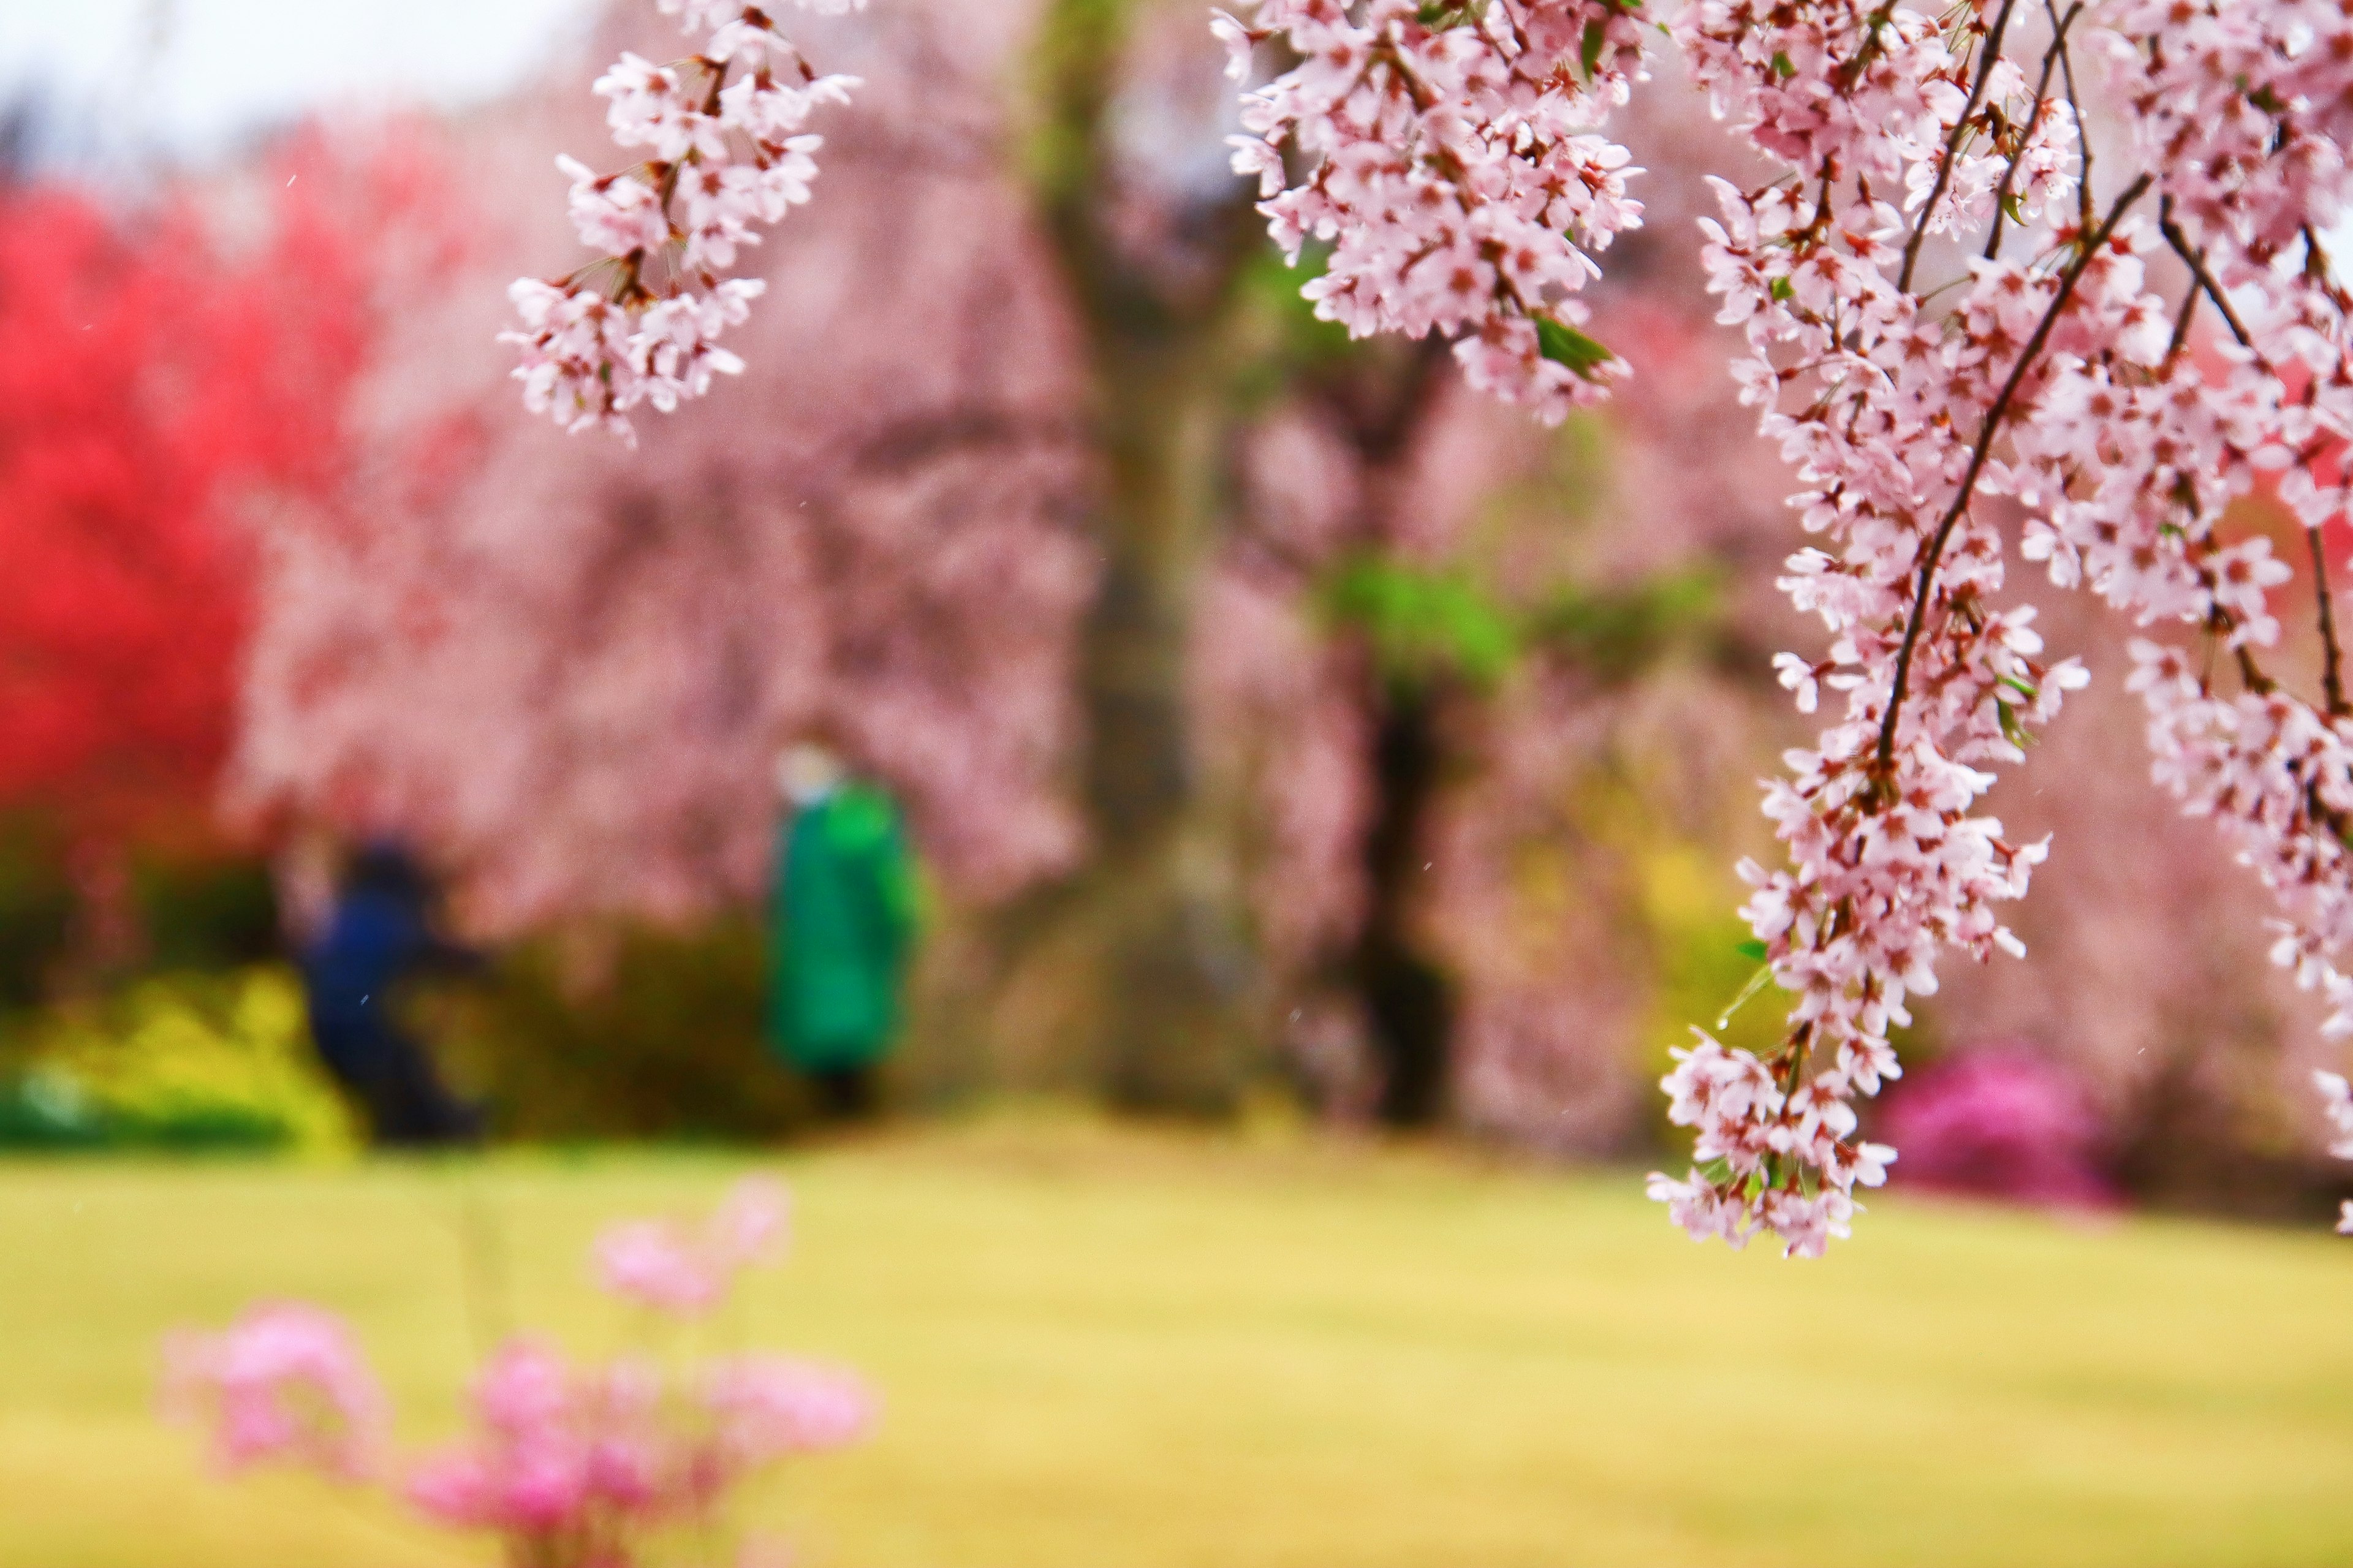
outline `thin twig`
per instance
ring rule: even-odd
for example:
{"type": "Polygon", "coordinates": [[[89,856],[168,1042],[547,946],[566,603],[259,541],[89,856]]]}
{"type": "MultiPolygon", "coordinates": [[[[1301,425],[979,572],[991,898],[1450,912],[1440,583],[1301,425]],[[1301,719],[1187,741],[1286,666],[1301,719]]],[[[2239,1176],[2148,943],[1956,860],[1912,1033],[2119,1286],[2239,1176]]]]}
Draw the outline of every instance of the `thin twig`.
{"type": "Polygon", "coordinates": [[[2182,302],[2160,371],[2160,374],[2168,374],[2179,355],[2188,342],[2197,307],[2204,296],[2200,289],[2194,286],[2185,290],[2182,302]]]}
{"type": "Polygon", "coordinates": [[[2054,0],[2044,0],[2044,6],[2056,32],[2060,64],[2068,99],[2074,115],[2079,148],[2078,190],[2080,227],[2088,232],[2094,222],[2092,190],[2093,155],[2082,110],[2082,100],[2072,68],[2072,55],[2065,42],[2065,29],[2057,12],[2054,0]]]}
{"type": "Polygon", "coordinates": [[[2076,284],[2094,256],[2105,245],[2124,213],[2149,189],[2155,175],[2144,172],[2117,199],[2097,231],[2084,239],[2082,250],[2062,278],[2057,293],[2021,353],[2007,381],[1988,410],[1957,495],[1931,541],[1922,563],[1914,605],[1908,620],[1877,748],[1877,770],[1883,778],[1891,771],[1895,730],[1905,695],[1912,661],[1940,557],[1960,517],[1965,513],[2000,426],[2018,391],[2073,296],[2076,284]]]}
{"type": "Polygon", "coordinates": [[[2003,37],[2016,0],[2005,0],[1980,50],[1965,107],[1947,137],[1936,176],[1905,249],[1898,280],[1899,292],[1909,293],[1916,261],[1937,207],[1948,185],[1959,146],[1974,116],[1994,65],[2000,58],[2003,37]]]}
{"type": "Polygon", "coordinates": [[[2341,675],[2341,651],[2335,626],[2321,528],[2312,527],[2306,529],[2312,561],[2319,627],[2325,652],[2323,684],[2330,717],[2341,717],[2353,712],[2346,699],[2341,675]]]}
{"type": "Polygon", "coordinates": [[[2204,252],[2193,249],[2186,235],[2174,220],[2172,198],[2168,195],[2161,199],[2159,229],[2169,246],[2189,268],[2196,285],[2211,300],[2242,346],[2252,347],[2251,335],[2221,287],[2209,271],[2204,252]]]}

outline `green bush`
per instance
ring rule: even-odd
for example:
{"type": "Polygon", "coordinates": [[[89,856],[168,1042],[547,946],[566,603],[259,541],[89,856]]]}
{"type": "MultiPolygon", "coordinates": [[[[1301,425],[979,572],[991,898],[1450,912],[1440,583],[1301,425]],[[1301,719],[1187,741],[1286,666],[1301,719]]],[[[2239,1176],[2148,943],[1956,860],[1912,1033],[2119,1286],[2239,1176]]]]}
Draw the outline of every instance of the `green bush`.
{"type": "Polygon", "coordinates": [[[646,1138],[722,1141],[765,1140],[789,1132],[808,1121],[808,1104],[797,1081],[768,1053],[761,1036],[765,973],[765,941],[756,921],[729,918],[684,933],[642,929],[602,934],[592,943],[534,939],[501,956],[489,977],[440,986],[424,998],[413,1016],[460,1091],[482,1101],[499,1135],[536,1140],[646,1138]]]}

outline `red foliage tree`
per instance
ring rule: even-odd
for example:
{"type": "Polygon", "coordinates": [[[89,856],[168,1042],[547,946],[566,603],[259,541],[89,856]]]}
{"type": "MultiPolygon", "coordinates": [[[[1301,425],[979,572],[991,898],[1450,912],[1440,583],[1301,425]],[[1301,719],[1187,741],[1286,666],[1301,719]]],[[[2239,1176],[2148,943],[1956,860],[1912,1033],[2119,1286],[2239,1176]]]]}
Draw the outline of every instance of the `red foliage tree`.
{"type": "Polygon", "coordinates": [[[335,279],[349,269],[341,237],[317,224],[281,222],[268,243],[232,255],[192,198],[125,218],[64,184],[0,191],[0,805],[56,813],[74,837],[104,841],[199,827],[229,739],[240,649],[249,616],[250,550],[232,517],[240,499],[262,485],[313,485],[334,459],[336,411],[362,350],[335,279]]]}

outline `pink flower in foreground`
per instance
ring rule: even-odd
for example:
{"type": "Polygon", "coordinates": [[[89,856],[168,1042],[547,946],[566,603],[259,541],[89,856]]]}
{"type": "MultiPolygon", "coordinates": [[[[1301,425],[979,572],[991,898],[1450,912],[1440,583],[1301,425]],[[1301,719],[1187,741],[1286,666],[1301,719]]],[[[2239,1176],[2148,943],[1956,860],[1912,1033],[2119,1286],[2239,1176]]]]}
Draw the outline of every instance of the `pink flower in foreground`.
{"type": "Polygon", "coordinates": [[[625,1360],[595,1369],[575,1369],[544,1344],[520,1339],[501,1347],[477,1379],[472,1395],[478,1436],[427,1457],[411,1470],[406,1493],[415,1507],[448,1525],[496,1531],[513,1541],[578,1540],[616,1534],[625,1521],[670,1511],[686,1491],[682,1444],[661,1425],[661,1376],[647,1363],[625,1360]]]}
{"type": "Polygon", "coordinates": [[[780,1183],[749,1177],[736,1185],[701,1226],[691,1230],[671,1220],[632,1221],[609,1227],[596,1243],[596,1258],[603,1285],[616,1294],[654,1309],[687,1317],[708,1311],[723,1297],[740,1268],[774,1260],[782,1248],[787,1209],[787,1196],[780,1183]]]}
{"type": "Polygon", "coordinates": [[[822,1451],[847,1446],[864,1437],[874,1417],[874,1401],[862,1381],[848,1370],[788,1358],[744,1356],[713,1363],[707,1372],[702,1401],[715,1420],[715,1443],[724,1461],[732,1469],[751,1470],[792,1454],[822,1451]]]}
{"type": "Polygon", "coordinates": [[[166,1342],[166,1399],[170,1406],[209,1421],[217,1458],[230,1469],[279,1459],[352,1480],[371,1475],[379,1455],[386,1408],[381,1391],[341,1320],[313,1306],[287,1302],[258,1304],[220,1334],[178,1331],[166,1342]]]}
{"type": "Polygon", "coordinates": [[[1887,1108],[1888,1131],[1905,1152],[1900,1175],[1907,1184],[2042,1205],[2096,1207],[2116,1202],[2116,1194],[2096,1168],[2099,1125],[2076,1085],[2056,1066],[2014,1047],[2000,1046],[1918,1069],[1887,1108]]]}

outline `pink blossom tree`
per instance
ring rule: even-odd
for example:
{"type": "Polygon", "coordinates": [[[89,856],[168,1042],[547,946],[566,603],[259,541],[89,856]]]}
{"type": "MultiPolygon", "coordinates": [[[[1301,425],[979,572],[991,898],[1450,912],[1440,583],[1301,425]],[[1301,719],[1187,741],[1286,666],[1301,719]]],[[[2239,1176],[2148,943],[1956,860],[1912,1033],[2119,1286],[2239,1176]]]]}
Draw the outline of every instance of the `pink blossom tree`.
{"type": "MultiPolygon", "coordinates": [[[[1848,1231],[1855,1188],[1881,1183],[1894,1151],[1859,1138],[1853,1103],[1901,1071],[1887,1035],[1935,985],[1940,951],[2019,950],[1998,907],[2022,895],[2045,845],[2012,842],[1977,803],[2087,676],[2074,658],[2046,659],[2032,607],[2004,595],[2005,513],[2024,516],[2021,555],[2178,640],[2130,644],[2159,784],[2218,828],[2279,899],[2274,959],[2330,1004],[2330,1033],[2353,1032],[2353,984],[2337,966],[2353,905],[2344,813],[2353,806],[2348,719],[2320,528],[2343,510],[2345,478],[2329,460],[2353,419],[2345,295],[2327,247],[2345,208],[2353,37],[2339,10],[2306,0],[2187,4],[1978,0],[1932,16],[1894,2],[1693,0],[1663,26],[1715,110],[1767,164],[1761,181],[1715,184],[1719,213],[1703,225],[1709,288],[1747,339],[1734,375],[1802,486],[1792,500],[1820,543],[1791,556],[1782,586],[1830,632],[1827,648],[1775,661],[1806,712],[1830,689],[1845,711],[1767,793],[1786,866],[1746,865],[1749,919],[1771,980],[1795,998],[1782,1045],[1762,1055],[1700,1037],[1666,1081],[1675,1121],[1697,1129],[1693,1171],[1651,1186],[1694,1237],[1773,1235],[1801,1255],[1848,1231]],[[2225,512],[2267,470],[2306,531],[2319,662],[2301,690],[2265,667],[2282,632],[2270,593],[2293,576],[2263,536],[2233,537],[2225,512]],[[2122,132],[2095,157],[2095,113],[2122,132]]],[[[1253,177],[1278,244],[1334,246],[1310,292],[1318,312],[1357,333],[1445,338],[1471,383],[1552,420],[1606,394],[1630,367],[1595,335],[1584,294],[1610,243],[1641,222],[1628,156],[1602,131],[1647,68],[1635,0],[1491,0],[1460,5],[1262,0],[1218,24],[1244,78],[1267,50],[1276,74],[1246,94],[1235,169],[1253,177]]],[[[1065,47],[1055,102],[1082,121],[1110,90],[1103,56],[1065,47]]],[[[717,68],[667,90],[681,115],[723,92],[717,68]]],[[[624,289],[612,300],[644,335],[670,320],[624,289]]],[[[770,21],[734,5],[693,7],[689,26],[770,21]]],[[[1082,259],[1092,231],[1069,204],[1049,207],[1082,259]]],[[[1093,7],[1073,13],[1082,47],[1110,29],[1093,7]]]]}
{"type": "MultiPolygon", "coordinates": [[[[355,456],[324,500],[284,500],[266,520],[263,580],[230,788],[237,809],[266,822],[409,837],[454,875],[469,921],[489,934],[605,914],[681,920],[757,894],[777,812],[773,756],[788,741],[820,733],[906,796],[929,858],[957,894],[996,899],[1071,862],[1079,834],[1060,784],[1068,742],[1072,639],[1093,569],[1071,521],[1085,455],[1073,435],[1071,346],[1002,177],[977,153],[988,104],[937,93],[925,142],[879,132],[842,142],[835,178],[870,221],[790,231],[763,251],[775,295],[742,338],[766,363],[828,366],[823,384],[754,376],[711,420],[651,428],[636,453],[603,451],[499,418],[504,363],[483,345],[496,318],[458,278],[486,278],[548,238],[502,223],[491,194],[538,165],[571,95],[422,150],[438,163],[438,217],[470,237],[464,255],[410,267],[407,235],[379,225],[375,353],[347,415],[355,456]]],[[[902,57],[916,45],[888,37],[869,49],[902,57]]]]}

